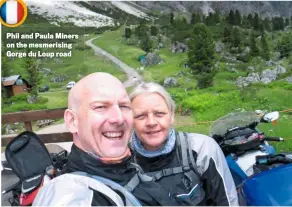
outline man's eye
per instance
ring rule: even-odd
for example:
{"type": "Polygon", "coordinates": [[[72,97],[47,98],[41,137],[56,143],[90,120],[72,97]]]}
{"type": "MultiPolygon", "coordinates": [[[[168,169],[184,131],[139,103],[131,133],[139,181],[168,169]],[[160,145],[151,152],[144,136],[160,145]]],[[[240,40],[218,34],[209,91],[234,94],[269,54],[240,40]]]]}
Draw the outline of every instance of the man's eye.
{"type": "Polygon", "coordinates": [[[137,115],[133,117],[136,119],[142,119],[146,116],[142,115],[137,115]]]}
{"type": "Polygon", "coordinates": [[[122,109],[131,110],[131,107],[127,105],[121,105],[120,108],[122,109]]]}
{"type": "Polygon", "coordinates": [[[94,110],[102,110],[106,108],[105,106],[98,106],[94,107],[94,110]]]}

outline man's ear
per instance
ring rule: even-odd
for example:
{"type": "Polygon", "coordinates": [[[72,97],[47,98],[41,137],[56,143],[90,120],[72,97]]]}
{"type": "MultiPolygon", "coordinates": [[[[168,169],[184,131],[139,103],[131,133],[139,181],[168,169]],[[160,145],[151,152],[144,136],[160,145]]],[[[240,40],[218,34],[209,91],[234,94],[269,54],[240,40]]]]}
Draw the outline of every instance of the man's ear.
{"type": "Polygon", "coordinates": [[[70,109],[66,109],[64,115],[64,120],[66,125],[68,129],[71,133],[77,133],[78,131],[78,121],[76,115],[74,111],[70,109]]]}

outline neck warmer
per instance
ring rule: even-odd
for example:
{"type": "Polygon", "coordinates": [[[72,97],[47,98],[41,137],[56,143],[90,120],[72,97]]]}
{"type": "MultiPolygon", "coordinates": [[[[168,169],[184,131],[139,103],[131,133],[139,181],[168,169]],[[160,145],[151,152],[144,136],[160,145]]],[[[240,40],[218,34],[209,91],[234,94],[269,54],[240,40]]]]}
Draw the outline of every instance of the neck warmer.
{"type": "Polygon", "coordinates": [[[115,164],[120,163],[129,158],[130,156],[131,158],[131,152],[129,148],[127,148],[126,152],[122,155],[120,157],[112,158],[108,158],[104,157],[102,158],[96,155],[91,152],[87,152],[89,155],[95,158],[100,160],[102,162],[106,164],[115,164]]]}
{"type": "Polygon", "coordinates": [[[173,129],[171,129],[167,137],[166,142],[162,148],[161,148],[156,151],[148,151],[143,147],[142,143],[137,136],[135,132],[134,132],[132,136],[132,140],[131,145],[133,150],[138,153],[145,157],[151,158],[166,154],[170,153],[173,149],[175,145],[175,130],[173,129]]]}

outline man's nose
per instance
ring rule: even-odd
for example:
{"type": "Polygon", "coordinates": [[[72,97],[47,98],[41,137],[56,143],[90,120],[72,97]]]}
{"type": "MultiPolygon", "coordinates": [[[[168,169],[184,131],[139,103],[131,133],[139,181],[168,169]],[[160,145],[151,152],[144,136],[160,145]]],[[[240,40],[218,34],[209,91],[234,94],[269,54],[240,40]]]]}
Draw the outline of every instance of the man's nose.
{"type": "Polygon", "coordinates": [[[114,106],[112,107],[111,107],[109,115],[109,121],[110,123],[123,124],[124,120],[124,116],[122,112],[122,111],[119,106],[114,106]]]}
{"type": "Polygon", "coordinates": [[[152,127],[156,125],[157,123],[155,117],[154,118],[153,114],[148,114],[147,119],[146,125],[150,127],[152,127]]]}

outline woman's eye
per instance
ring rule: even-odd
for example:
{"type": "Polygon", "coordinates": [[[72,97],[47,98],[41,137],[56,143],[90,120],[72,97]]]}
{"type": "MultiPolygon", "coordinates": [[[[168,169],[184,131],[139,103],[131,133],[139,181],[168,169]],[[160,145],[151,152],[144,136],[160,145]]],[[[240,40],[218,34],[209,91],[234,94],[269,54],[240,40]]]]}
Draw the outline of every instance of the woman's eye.
{"type": "Polygon", "coordinates": [[[159,116],[164,116],[166,114],[163,112],[156,112],[156,115],[159,116]]]}

